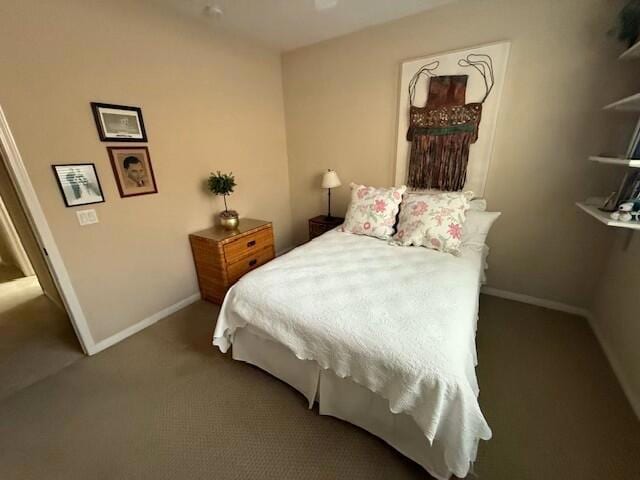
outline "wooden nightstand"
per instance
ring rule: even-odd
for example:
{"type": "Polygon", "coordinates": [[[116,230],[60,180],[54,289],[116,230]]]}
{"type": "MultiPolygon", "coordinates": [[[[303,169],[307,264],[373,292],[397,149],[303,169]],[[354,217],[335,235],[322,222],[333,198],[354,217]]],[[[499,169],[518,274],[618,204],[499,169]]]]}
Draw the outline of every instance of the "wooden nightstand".
{"type": "Polygon", "coordinates": [[[191,234],[189,236],[202,298],[217,304],[221,304],[228,289],[246,273],[268,262],[275,257],[273,231],[271,222],[242,218],[237,229],[232,231],[217,226],[191,234]]]}
{"type": "Polygon", "coordinates": [[[340,225],[344,222],[344,218],[340,217],[334,217],[328,218],[324,215],[320,215],[313,218],[309,219],[309,240],[321,235],[326,232],[340,225]]]}

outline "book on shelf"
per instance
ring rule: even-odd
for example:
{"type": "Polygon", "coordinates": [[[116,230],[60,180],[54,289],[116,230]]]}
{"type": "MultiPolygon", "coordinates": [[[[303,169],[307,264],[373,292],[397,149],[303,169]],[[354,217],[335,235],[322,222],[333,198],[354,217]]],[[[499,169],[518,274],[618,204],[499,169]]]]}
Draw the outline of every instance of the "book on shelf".
{"type": "Polygon", "coordinates": [[[640,119],[635,127],[633,134],[626,153],[626,158],[633,159],[640,159],[640,119]]]}
{"type": "Polygon", "coordinates": [[[615,200],[606,202],[607,203],[600,208],[601,211],[610,212],[615,211],[623,203],[630,201],[640,201],[640,171],[630,171],[626,173],[615,196],[615,200]]]}

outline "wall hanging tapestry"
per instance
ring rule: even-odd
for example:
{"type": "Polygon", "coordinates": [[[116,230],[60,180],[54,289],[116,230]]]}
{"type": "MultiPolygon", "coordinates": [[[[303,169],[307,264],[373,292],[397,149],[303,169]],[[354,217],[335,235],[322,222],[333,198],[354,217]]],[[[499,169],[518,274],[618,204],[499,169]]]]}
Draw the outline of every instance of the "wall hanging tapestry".
{"type": "Polygon", "coordinates": [[[467,104],[465,95],[468,75],[431,76],[438,66],[438,62],[433,62],[420,69],[414,76],[409,85],[410,112],[407,139],[411,144],[408,179],[408,185],[413,188],[437,189],[447,191],[455,191],[462,190],[465,184],[470,144],[477,140],[482,110],[482,105],[490,93],[494,83],[492,59],[487,55],[470,55],[458,61],[459,66],[476,68],[482,77],[486,86],[485,95],[481,101],[467,104]],[[423,107],[418,107],[413,104],[417,80],[424,74],[429,75],[427,104],[423,107]]]}
{"type": "Polygon", "coordinates": [[[414,190],[436,189],[446,191],[472,190],[482,196],[492,148],[499,99],[505,72],[509,48],[508,41],[461,51],[452,52],[403,63],[399,114],[398,151],[396,170],[396,184],[406,183],[414,190]]]}

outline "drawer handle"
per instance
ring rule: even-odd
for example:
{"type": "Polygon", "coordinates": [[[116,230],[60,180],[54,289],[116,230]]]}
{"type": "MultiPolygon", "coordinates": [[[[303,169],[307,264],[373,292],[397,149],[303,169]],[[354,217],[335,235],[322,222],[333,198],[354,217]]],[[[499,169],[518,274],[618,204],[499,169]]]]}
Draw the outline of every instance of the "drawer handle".
{"type": "Polygon", "coordinates": [[[247,243],[247,247],[252,247],[256,245],[256,240],[252,240],[247,243]]]}
{"type": "Polygon", "coordinates": [[[249,266],[252,267],[256,265],[257,263],[257,259],[253,259],[249,262],[249,266]]]}

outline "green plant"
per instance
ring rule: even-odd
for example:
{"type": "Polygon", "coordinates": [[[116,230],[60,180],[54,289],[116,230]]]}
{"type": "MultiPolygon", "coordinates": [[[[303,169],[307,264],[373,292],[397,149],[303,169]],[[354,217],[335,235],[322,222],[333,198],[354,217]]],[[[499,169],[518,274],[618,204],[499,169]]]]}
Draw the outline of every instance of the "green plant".
{"type": "Polygon", "coordinates": [[[618,15],[617,24],[609,33],[615,33],[618,39],[619,40],[627,43],[630,48],[637,40],[640,34],[640,0],[629,0],[621,10],[618,15]]]}
{"type": "Polygon", "coordinates": [[[226,197],[233,192],[236,185],[235,178],[231,172],[228,174],[223,174],[219,171],[216,173],[211,173],[208,179],[208,188],[213,194],[223,196],[225,208],[225,212],[229,212],[227,205],[226,197]]]}

